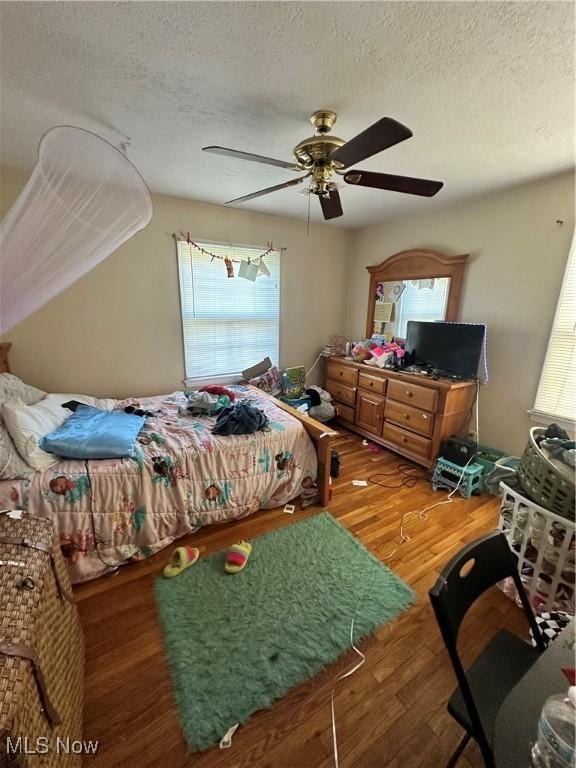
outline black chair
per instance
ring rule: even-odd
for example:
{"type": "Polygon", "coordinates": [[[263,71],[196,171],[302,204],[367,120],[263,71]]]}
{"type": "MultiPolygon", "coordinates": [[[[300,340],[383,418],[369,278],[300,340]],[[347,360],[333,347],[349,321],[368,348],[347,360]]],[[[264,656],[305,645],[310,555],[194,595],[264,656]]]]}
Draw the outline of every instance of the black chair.
{"type": "Polygon", "coordinates": [[[502,533],[494,532],[478,539],[465,547],[446,565],[429,594],[436,617],[458,681],[458,687],[449,700],[447,708],[452,717],[465,729],[466,733],[447,764],[447,768],[453,768],[472,737],[478,742],[486,768],[494,768],[492,745],[496,715],[505,698],[536,660],[545,646],[518,573],[515,557],[502,533]],[[509,576],[513,579],[536,643],[536,648],[506,630],[497,633],[466,672],[463,667],[457,649],[458,633],[465,614],[478,597],[490,587],[509,576]]]}

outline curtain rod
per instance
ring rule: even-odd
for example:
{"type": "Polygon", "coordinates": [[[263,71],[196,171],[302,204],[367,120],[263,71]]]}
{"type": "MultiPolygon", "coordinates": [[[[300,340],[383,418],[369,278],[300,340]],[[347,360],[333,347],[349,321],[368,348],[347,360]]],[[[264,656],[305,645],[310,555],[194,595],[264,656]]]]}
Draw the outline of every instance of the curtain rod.
{"type": "MultiPolygon", "coordinates": [[[[202,238],[200,242],[206,245],[225,247],[237,247],[250,248],[256,250],[266,251],[267,248],[260,245],[256,245],[240,243],[236,243],[216,241],[207,240],[202,238]]],[[[166,232],[165,234],[169,235],[176,241],[187,242],[187,237],[181,232],[180,234],[173,232],[166,232]]],[[[278,247],[272,249],[281,252],[287,250],[283,245],[278,247]]]]}

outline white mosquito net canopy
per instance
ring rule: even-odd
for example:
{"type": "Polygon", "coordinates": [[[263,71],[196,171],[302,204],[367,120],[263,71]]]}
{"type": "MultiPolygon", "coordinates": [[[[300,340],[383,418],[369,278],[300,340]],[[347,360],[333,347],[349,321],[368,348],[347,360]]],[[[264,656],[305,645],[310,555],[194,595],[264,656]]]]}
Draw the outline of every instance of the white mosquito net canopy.
{"type": "Polygon", "coordinates": [[[150,221],[153,211],[150,193],[141,175],[120,150],[91,132],[76,127],[62,126],[49,130],[42,138],[39,147],[37,164],[26,186],[0,225],[0,333],[4,333],[33,313],[93,268],[150,221]]]}

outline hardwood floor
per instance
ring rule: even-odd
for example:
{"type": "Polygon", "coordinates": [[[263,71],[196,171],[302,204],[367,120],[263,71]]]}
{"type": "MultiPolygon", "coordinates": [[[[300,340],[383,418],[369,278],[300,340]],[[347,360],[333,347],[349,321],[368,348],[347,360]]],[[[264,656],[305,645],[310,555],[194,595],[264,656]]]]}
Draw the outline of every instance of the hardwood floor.
{"type": "MultiPolygon", "coordinates": [[[[413,514],[404,527],[409,540],[399,545],[400,519],[405,512],[419,510],[446,497],[444,492],[433,493],[427,481],[395,489],[351,486],[351,481],[395,470],[400,457],[386,451],[371,453],[357,436],[343,431],[336,446],[341,456],[341,476],[335,481],[330,512],[418,593],[417,604],[361,644],[367,660],[362,669],[336,686],[335,702],[340,768],[442,768],[463,733],[445,710],[445,704],[456,683],[428,601],[427,591],[450,555],[468,541],[496,527],[499,503],[490,496],[455,500],[431,510],[427,520],[413,514]]],[[[98,756],[86,758],[85,764],[113,768],[328,768],[334,766],[329,698],[336,677],[358,657],[351,653],[276,703],[272,709],[258,712],[236,734],[231,748],[187,755],[181,735],[151,589],[171,550],[167,550],[146,561],[122,568],[118,574],[79,586],[75,591],[86,635],[87,658],[85,720],[85,738],[100,740],[98,756]]],[[[496,588],[481,599],[464,622],[461,639],[464,659],[469,663],[498,628],[505,627],[524,635],[526,631],[522,612],[496,588]]],[[[186,539],[207,554],[223,548],[240,538],[251,538],[320,511],[316,506],[289,516],[278,510],[263,511],[239,522],[209,527],[186,539]]],[[[479,752],[472,743],[458,764],[459,768],[480,768],[479,752]]],[[[400,481],[397,471],[380,480],[388,484],[400,481]]]]}

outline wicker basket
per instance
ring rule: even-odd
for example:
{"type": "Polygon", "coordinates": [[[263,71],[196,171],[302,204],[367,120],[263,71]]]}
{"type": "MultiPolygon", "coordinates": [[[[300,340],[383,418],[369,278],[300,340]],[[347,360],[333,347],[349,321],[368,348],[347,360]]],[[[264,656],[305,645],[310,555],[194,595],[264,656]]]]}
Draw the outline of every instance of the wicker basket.
{"type": "Polygon", "coordinates": [[[72,753],[73,742],[81,739],[82,728],[84,656],[84,642],[77,609],[71,600],[69,579],[59,548],[55,545],[51,520],[24,515],[20,520],[11,519],[6,515],[0,515],[0,766],[18,767],[71,768],[81,765],[81,755],[72,753]],[[26,652],[35,655],[36,664],[26,657],[26,652]]]}
{"type": "Polygon", "coordinates": [[[545,434],[545,429],[537,427],[533,427],[530,432],[529,440],[521,460],[518,470],[518,476],[520,484],[525,493],[536,502],[555,514],[573,521],[575,520],[575,494],[574,471],[566,465],[548,458],[536,443],[536,438],[545,434]]]}

